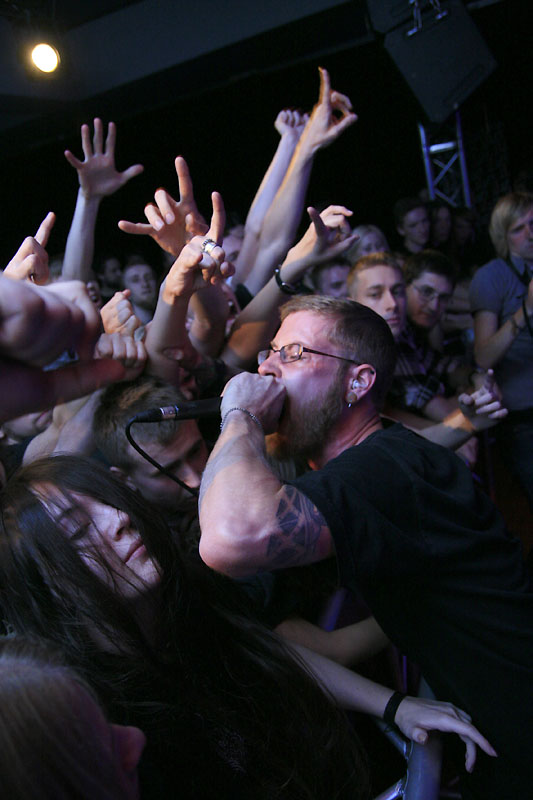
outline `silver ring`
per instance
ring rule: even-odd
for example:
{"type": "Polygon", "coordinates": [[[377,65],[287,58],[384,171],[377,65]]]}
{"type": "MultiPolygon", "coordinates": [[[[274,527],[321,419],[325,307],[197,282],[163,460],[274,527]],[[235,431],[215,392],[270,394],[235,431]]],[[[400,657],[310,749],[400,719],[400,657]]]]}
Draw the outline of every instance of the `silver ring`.
{"type": "Polygon", "coordinates": [[[218,246],[216,242],[210,238],[206,238],[203,242],[201,247],[202,251],[208,254],[210,254],[214,248],[215,249],[218,246]]]}

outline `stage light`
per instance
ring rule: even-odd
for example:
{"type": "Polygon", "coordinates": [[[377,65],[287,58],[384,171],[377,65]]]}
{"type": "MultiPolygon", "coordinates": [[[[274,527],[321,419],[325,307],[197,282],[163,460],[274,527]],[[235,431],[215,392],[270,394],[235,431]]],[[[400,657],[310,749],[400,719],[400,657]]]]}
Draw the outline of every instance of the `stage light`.
{"type": "Polygon", "coordinates": [[[55,71],[59,65],[60,61],[59,53],[56,48],[49,44],[45,43],[39,43],[31,50],[31,61],[36,68],[42,72],[47,73],[51,73],[55,71]]]}

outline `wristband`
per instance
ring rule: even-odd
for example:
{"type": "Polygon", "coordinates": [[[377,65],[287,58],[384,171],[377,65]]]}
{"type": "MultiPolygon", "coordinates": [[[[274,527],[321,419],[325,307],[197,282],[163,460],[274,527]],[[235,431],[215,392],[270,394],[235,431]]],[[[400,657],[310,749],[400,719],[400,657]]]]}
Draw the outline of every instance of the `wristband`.
{"type": "Polygon", "coordinates": [[[294,295],[298,293],[298,289],[292,284],[287,283],[282,280],[280,273],[280,267],[277,267],[274,272],[274,276],[277,284],[280,290],[286,294],[290,295],[294,295]]]}
{"type": "Polygon", "coordinates": [[[398,708],[400,704],[406,696],[405,694],[397,691],[395,691],[390,698],[387,704],[383,713],[383,720],[389,725],[395,725],[395,718],[398,708]]]}
{"type": "Polygon", "coordinates": [[[222,432],[224,426],[228,416],[235,411],[239,411],[244,413],[248,415],[259,427],[264,434],[264,430],[262,424],[258,418],[254,414],[248,410],[240,407],[231,407],[225,414],[221,422],[220,427],[220,431],[222,432]]]}

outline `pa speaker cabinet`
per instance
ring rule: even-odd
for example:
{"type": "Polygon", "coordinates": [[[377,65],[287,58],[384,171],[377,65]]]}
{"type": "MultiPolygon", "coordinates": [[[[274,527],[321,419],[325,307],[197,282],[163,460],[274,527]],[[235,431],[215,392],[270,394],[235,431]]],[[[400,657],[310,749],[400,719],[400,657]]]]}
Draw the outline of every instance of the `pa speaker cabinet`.
{"type": "Polygon", "coordinates": [[[386,35],[385,46],[430,120],[439,123],[444,121],[490,74],[496,68],[496,62],[481,35],[465,9],[458,0],[441,3],[442,10],[448,11],[447,17],[436,21],[434,9],[425,10],[422,16],[422,29],[410,36],[406,35],[413,27],[412,20],[386,35]]]}

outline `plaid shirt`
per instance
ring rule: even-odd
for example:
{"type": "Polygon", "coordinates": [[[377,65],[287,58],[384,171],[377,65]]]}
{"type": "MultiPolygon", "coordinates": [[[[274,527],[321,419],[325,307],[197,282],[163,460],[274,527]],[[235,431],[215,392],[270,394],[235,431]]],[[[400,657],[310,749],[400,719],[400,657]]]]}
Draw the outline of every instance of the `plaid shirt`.
{"type": "Polygon", "coordinates": [[[409,410],[421,411],[426,404],[436,395],[444,396],[447,390],[446,377],[453,359],[449,356],[445,356],[431,348],[425,335],[416,331],[414,327],[408,323],[397,341],[397,362],[390,392],[388,398],[393,406],[409,410]]]}

